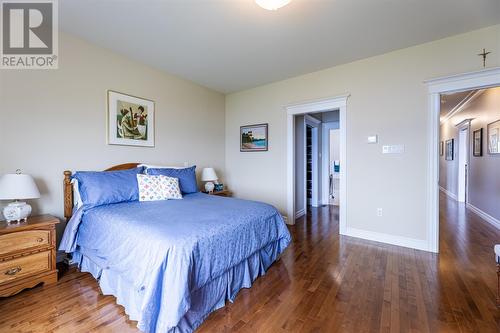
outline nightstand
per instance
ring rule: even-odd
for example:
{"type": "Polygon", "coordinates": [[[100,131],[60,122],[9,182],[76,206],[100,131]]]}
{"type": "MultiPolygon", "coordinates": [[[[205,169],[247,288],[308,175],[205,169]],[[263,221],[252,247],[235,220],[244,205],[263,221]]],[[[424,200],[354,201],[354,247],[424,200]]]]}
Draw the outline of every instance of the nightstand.
{"type": "Polygon", "coordinates": [[[224,190],[220,191],[214,191],[211,193],[203,192],[210,195],[222,196],[225,197],[230,197],[232,196],[232,192],[228,190],[224,190]]]}
{"type": "Polygon", "coordinates": [[[33,287],[40,283],[50,284],[57,282],[56,256],[56,234],[55,225],[60,221],[56,218],[50,215],[30,216],[26,222],[9,224],[5,222],[0,222],[0,297],[4,297],[13,295],[27,288],[33,287]]]}

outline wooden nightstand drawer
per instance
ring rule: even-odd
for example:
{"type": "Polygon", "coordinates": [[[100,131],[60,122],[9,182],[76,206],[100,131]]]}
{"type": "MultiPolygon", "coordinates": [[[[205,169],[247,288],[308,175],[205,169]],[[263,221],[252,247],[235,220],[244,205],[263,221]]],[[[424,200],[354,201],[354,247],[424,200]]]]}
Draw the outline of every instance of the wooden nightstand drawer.
{"type": "Polygon", "coordinates": [[[56,234],[55,225],[60,221],[56,218],[49,215],[40,215],[38,216],[30,216],[26,222],[11,224],[0,221],[0,297],[7,297],[15,294],[27,288],[31,288],[41,283],[48,284],[57,283],[56,254],[56,234]]]}
{"type": "Polygon", "coordinates": [[[50,243],[50,230],[28,230],[2,235],[0,235],[0,255],[40,246],[48,246],[50,243]]]}
{"type": "Polygon", "coordinates": [[[50,270],[51,251],[46,251],[6,261],[0,263],[0,284],[20,278],[42,272],[50,270]]]}

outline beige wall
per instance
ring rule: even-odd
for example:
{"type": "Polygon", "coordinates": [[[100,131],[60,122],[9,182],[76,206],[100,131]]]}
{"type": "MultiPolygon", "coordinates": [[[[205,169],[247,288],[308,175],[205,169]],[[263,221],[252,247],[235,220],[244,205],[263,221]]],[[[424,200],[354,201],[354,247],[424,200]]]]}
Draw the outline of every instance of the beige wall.
{"type": "Polygon", "coordinates": [[[63,213],[62,196],[62,174],[64,169],[79,170],[100,170],[113,165],[126,162],[148,162],[157,164],[180,165],[186,161],[199,167],[212,166],[224,177],[224,95],[179,78],[167,74],[138,63],[69,35],[60,33],[60,66],[58,70],[0,70],[0,125],[3,129],[0,133],[0,173],[13,172],[18,168],[35,177],[42,194],[42,199],[33,201],[36,212],[51,213],[61,217],[63,213]],[[156,108],[156,148],[150,148],[106,145],[106,96],[108,88],[154,100],[156,108]]]}
{"type": "Polygon", "coordinates": [[[286,209],[286,113],[283,106],[302,101],[351,93],[347,107],[347,153],[348,163],[345,167],[347,171],[347,222],[349,227],[420,240],[426,240],[426,209],[427,123],[428,119],[426,87],[423,81],[429,78],[482,69],[482,60],[476,54],[484,48],[492,52],[488,60],[488,67],[500,66],[500,25],[393,52],[363,60],[228,95],[226,101],[226,180],[238,197],[267,201],[275,205],[284,213],[286,209]],[[269,122],[269,152],[253,153],[239,153],[239,125],[269,122]],[[405,144],[406,152],[401,155],[381,155],[381,149],[383,144],[405,144]],[[371,145],[366,143],[367,135],[379,134],[379,144],[371,145]],[[384,209],[383,217],[376,217],[376,210],[379,206],[384,209]]]}

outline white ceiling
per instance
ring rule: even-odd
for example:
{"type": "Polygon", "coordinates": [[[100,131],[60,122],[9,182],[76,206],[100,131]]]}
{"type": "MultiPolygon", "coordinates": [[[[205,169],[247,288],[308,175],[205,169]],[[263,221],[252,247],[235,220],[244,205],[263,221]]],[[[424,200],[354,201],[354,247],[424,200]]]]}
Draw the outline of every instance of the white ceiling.
{"type": "Polygon", "coordinates": [[[222,92],[232,92],[318,70],[479,28],[500,23],[500,0],[293,0],[288,6],[276,11],[267,11],[257,6],[252,0],[59,0],[60,25],[63,30],[147,64],[222,92]]]}

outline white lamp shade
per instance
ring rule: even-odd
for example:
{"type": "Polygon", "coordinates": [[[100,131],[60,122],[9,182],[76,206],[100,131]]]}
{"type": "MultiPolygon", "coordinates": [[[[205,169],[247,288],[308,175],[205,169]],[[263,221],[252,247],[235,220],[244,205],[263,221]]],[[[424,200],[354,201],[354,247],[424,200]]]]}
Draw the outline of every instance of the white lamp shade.
{"type": "Polygon", "coordinates": [[[204,168],[202,171],[202,175],[201,180],[204,181],[216,181],[218,178],[213,168],[204,168]]]}
{"type": "Polygon", "coordinates": [[[28,175],[24,174],[7,174],[0,177],[0,200],[32,199],[36,198],[40,198],[40,194],[38,189],[32,177],[28,175]]]}

